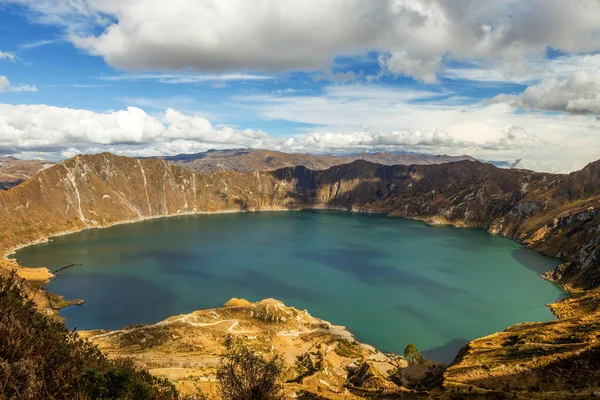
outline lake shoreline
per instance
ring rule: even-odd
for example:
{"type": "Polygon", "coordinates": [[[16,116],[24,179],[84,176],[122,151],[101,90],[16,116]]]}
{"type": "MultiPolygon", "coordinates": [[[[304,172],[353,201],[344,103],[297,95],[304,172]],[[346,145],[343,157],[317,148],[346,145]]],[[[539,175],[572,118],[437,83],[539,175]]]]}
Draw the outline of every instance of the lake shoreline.
{"type": "MultiPolygon", "coordinates": [[[[484,227],[472,226],[467,224],[448,221],[444,217],[420,218],[410,218],[390,212],[379,210],[372,210],[360,208],[335,207],[324,205],[314,205],[316,206],[294,208],[274,207],[269,207],[246,210],[234,209],[209,212],[189,212],[170,215],[164,215],[147,217],[142,219],[134,219],[116,222],[108,225],[85,227],[81,229],[67,231],[56,234],[35,242],[25,244],[11,249],[9,253],[5,254],[4,258],[15,262],[20,266],[22,265],[15,259],[8,257],[15,254],[17,250],[33,245],[47,242],[52,240],[52,238],[68,235],[94,229],[100,229],[109,228],[115,226],[133,224],[140,222],[149,221],[166,218],[185,217],[190,217],[198,215],[210,215],[267,212],[290,212],[327,210],[361,214],[372,214],[383,215],[394,218],[399,218],[404,220],[421,222],[429,226],[443,226],[459,228],[464,228],[481,229],[492,235],[498,235],[498,232],[491,232],[484,227]]],[[[572,294],[568,289],[553,281],[543,274],[538,274],[539,277],[554,284],[562,290],[566,294],[555,302],[546,304],[545,305],[552,313],[556,319],[561,319],[561,315],[555,311],[559,303],[569,299],[572,294]]],[[[84,300],[77,299],[62,302],[60,308],[52,307],[52,312],[60,318],[65,318],[58,315],[62,309],[82,304],[84,300]]],[[[57,296],[62,298],[61,294],[55,294],[47,291],[46,286],[55,276],[50,273],[48,280],[42,287],[48,294],[48,296],[57,296]]],[[[543,254],[528,246],[500,233],[501,236],[505,237],[522,246],[543,254]]],[[[505,329],[509,329],[514,326],[529,322],[529,321],[507,326],[505,329]]],[[[471,340],[481,339],[475,338],[471,340]]]]}
{"type": "MultiPolygon", "coordinates": [[[[333,211],[333,215],[338,215],[344,219],[340,221],[347,220],[350,225],[354,226],[355,224],[351,222],[353,220],[351,214],[369,214],[380,215],[376,220],[383,221],[384,226],[385,226],[389,229],[395,230],[395,225],[400,227],[404,226],[401,221],[395,222],[388,218],[383,218],[389,216],[393,216],[388,213],[384,212],[373,212],[369,210],[369,212],[365,212],[364,210],[351,210],[347,208],[337,207],[304,207],[306,208],[291,209],[287,208],[282,210],[280,209],[276,211],[290,211],[293,213],[297,213],[298,217],[307,222],[302,223],[304,224],[310,224],[313,218],[321,219],[316,215],[321,214],[317,211],[323,210],[327,211],[328,210],[333,211]],[[301,211],[305,211],[311,215],[311,211],[315,211],[314,216],[312,217],[302,217],[301,211]],[[385,222],[386,219],[389,222],[385,222]]],[[[128,230],[121,230],[115,231],[107,236],[109,238],[114,238],[122,234],[122,232],[141,232],[144,236],[146,231],[150,235],[147,237],[154,237],[158,238],[158,243],[163,243],[160,238],[162,234],[161,231],[164,232],[167,228],[172,226],[170,225],[165,225],[162,223],[157,224],[153,223],[147,227],[138,228],[134,231],[128,230]]],[[[436,230],[429,233],[428,228],[425,228],[425,226],[431,226],[435,224],[427,223],[424,221],[414,219],[412,220],[419,223],[416,225],[406,225],[409,227],[414,226],[417,228],[410,228],[417,230],[413,232],[419,237],[422,235],[434,238],[439,236],[439,238],[446,237],[444,232],[436,230]],[[419,228],[420,224],[424,227],[419,228]]],[[[81,316],[84,311],[76,311],[75,314],[73,312],[65,314],[69,319],[69,315],[79,315],[76,320],[72,320],[72,324],[75,324],[82,329],[93,329],[100,328],[113,329],[117,329],[115,325],[106,325],[98,324],[100,325],[86,324],[81,321],[81,316]]],[[[194,215],[187,214],[185,215],[180,215],[181,217],[180,222],[176,222],[174,226],[173,224],[174,233],[179,234],[181,228],[176,227],[191,226],[196,226],[195,218],[186,218],[189,217],[193,217],[194,215]]],[[[94,263],[91,261],[85,261],[85,259],[73,259],[69,260],[68,256],[70,251],[68,247],[66,250],[58,260],[52,264],[55,268],[61,265],[65,265],[72,261],[80,263],[82,262],[86,264],[91,263],[90,266],[94,263]]],[[[205,307],[215,307],[216,305],[212,304],[208,304],[204,301],[197,305],[200,307],[192,308],[185,308],[181,310],[169,310],[169,313],[163,313],[159,315],[156,320],[164,318],[168,315],[174,315],[180,312],[188,312],[192,310],[196,310],[205,309],[205,307]]],[[[482,233],[475,232],[471,233],[459,233],[457,230],[453,235],[451,232],[449,238],[460,238],[471,237],[471,235],[475,235],[475,237],[492,236],[495,235],[489,235],[480,229],[482,228],[472,227],[474,231],[478,231],[482,233]]],[[[82,291],[77,292],[77,291],[72,292],[68,290],[66,292],[60,289],[61,285],[53,287],[55,292],[60,293],[70,293],[69,297],[85,297],[85,291],[81,292],[82,291]]],[[[277,221],[281,219],[278,217],[269,217],[268,216],[258,217],[258,215],[256,220],[255,217],[249,218],[242,218],[242,220],[248,221],[244,224],[253,224],[250,221],[261,221],[266,218],[266,220],[273,220],[277,221]]],[[[227,217],[224,220],[220,218],[213,220],[212,225],[208,225],[209,232],[213,232],[213,230],[217,227],[213,224],[221,225],[219,221],[236,221],[236,218],[232,219],[227,217]],[[212,228],[209,227],[212,226],[212,228]]],[[[41,265],[38,261],[33,259],[28,259],[27,257],[21,259],[24,265],[41,265]],[[31,264],[27,264],[28,261],[31,264]]],[[[507,267],[510,267],[513,263],[508,259],[499,258],[496,266],[500,267],[506,263],[507,267]]],[[[527,321],[532,320],[547,321],[550,319],[544,319],[547,318],[554,319],[555,315],[548,317],[542,317],[541,314],[538,320],[534,315],[534,318],[524,319],[520,320],[518,319],[515,321],[527,321]]],[[[288,302],[293,301],[288,297],[287,299],[278,297],[276,290],[275,293],[263,293],[264,295],[272,297],[288,302]]],[[[152,319],[144,318],[140,317],[138,322],[145,323],[151,323],[156,321],[152,319]]],[[[123,321],[117,322],[117,324],[121,323],[126,325],[136,323],[136,320],[129,319],[123,323],[123,321]]],[[[356,218],[359,218],[359,221],[365,221],[367,222],[371,220],[368,216],[360,217],[357,215],[356,218]]],[[[202,222],[198,221],[199,226],[207,226],[206,223],[208,223],[209,219],[202,219],[201,218],[202,222]]],[[[232,214],[232,212],[220,212],[218,213],[203,213],[199,215],[224,214],[232,214]]],[[[68,285],[73,285],[72,281],[68,281],[68,283],[60,283],[64,288],[72,287],[68,285]],[[67,284],[67,286],[63,285],[67,284]]],[[[305,308],[314,312],[318,312],[309,306],[311,304],[305,304],[301,306],[305,308]]],[[[342,316],[336,320],[334,319],[336,323],[344,324],[344,320],[342,316]]],[[[485,239],[482,243],[486,243],[491,240],[491,243],[497,243],[496,241],[497,239],[485,239]]],[[[137,247],[132,247],[127,251],[140,252],[144,251],[140,249],[136,251],[137,247]]],[[[252,213],[264,211],[273,211],[271,210],[251,210],[245,212],[250,212],[252,213]]],[[[233,292],[230,290],[226,293],[229,298],[232,294],[239,293],[233,290],[233,292]]],[[[330,313],[322,315],[327,319],[331,320],[332,314],[330,313]]],[[[361,340],[368,343],[374,340],[367,337],[361,340]]],[[[229,230],[230,229],[236,229],[226,224],[223,229],[229,230]]],[[[370,243],[369,234],[363,239],[367,240],[364,244],[370,243]]],[[[489,331],[490,333],[498,329],[498,324],[489,331]]],[[[465,336],[471,338],[474,338],[480,336],[481,332],[480,333],[472,336],[465,336]]],[[[392,347],[391,349],[387,348],[390,351],[398,351],[398,349],[392,347]]],[[[409,233],[414,231],[404,231],[402,228],[399,232],[409,233]]],[[[88,237],[99,237],[101,238],[105,236],[99,236],[96,234],[92,234],[94,235],[88,237]]],[[[545,302],[537,302],[534,304],[539,304],[540,308],[545,302]]],[[[64,243],[70,242],[71,238],[66,241],[62,240],[59,242],[64,243]]],[[[100,304],[97,295],[96,297],[95,304],[100,304]]],[[[116,261],[114,261],[120,268],[124,267],[116,261]]],[[[553,298],[549,299],[545,298],[546,302],[555,300],[553,298]]],[[[374,249],[379,249],[379,245],[373,248],[374,251],[380,251],[374,249]]],[[[265,230],[265,232],[274,231],[271,228],[265,230]]],[[[172,259],[172,262],[177,264],[177,259],[172,259]]],[[[410,219],[403,218],[400,220],[411,221],[410,219]]],[[[184,237],[189,237],[189,234],[184,233],[184,237]]],[[[384,245],[383,244],[384,248],[389,248],[389,245],[384,245]]],[[[527,280],[522,280],[521,278],[520,282],[527,282],[527,280]]],[[[508,319],[510,323],[510,318],[501,318],[504,320],[508,319]]],[[[386,349],[385,345],[379,344],[379,345],[386,349]]],[[[414,254],[421,254],[420,250],[414,254]]],[[[44,256],[42,256],[41,261],[44,262],[44,256]]],[[[175,216],[171,216],[168,218],[174,219],[175,216]]],[[[362,223],[358,223],[357,227],[358,226],[362,226],[362,223]]],[[[356,231],[355,235],[360,233],[360,231],[356,231]]],[[[426,263],[427,257],[422,261],[426,263]]],[[[89,251],[94,251],[92,246],[89,251]]],[[[84,320],[90,319],[83,316],[84,320]]],[[[480,264],[483,261],[475,261],[480,264]]],[[[501,271],[497,267],[495,271],[501,271]]],[[[531,279],[537,279],[533,275],[531,279]]],[[[94,297],[90,297],[90,301],[94,299],[94,297]]],[[[136,221],[131,221],[127,223],[138,222],[136,221]]],[[[450,226],[450,224],[443,224],[446,226],[450,226]]],[[[243,292],[238,292],[244,296],[243,292]]],[[[541,266],[546,265],[542,262],[541,266]]],[[[310,286],[303,285],[305,288],[310,286]]],[[[374,227],[378,226],[376,222],[374,227]]],[[[163,262],[166,262],[168,266],[168,260],[163,262]]],[[[166,248],[170,248],[168,244],[166,248]]],[[[461,287],[459,283],[457,287],[461,287]]],[[[511,243],[507,240],[506,243],[511,243]]],[[[293,240],[296,242],[297,238],[293,240]]],[[[325,212],[324,215],[328,215],[325,212]]],[[[158,218],[152,218],[153,220],[158,218]]],[[[336,226],[336,224],[330,226],[336,226]]],[[[329,227],[329,224],[325,225],[329,227]]],[[[185,230],[180,232],[186,232],[185,230]]],[[[501,241],[499,243],[505,243],[501,241]]],[[[514,246],[515,248],[520,246],[514,246]]],[[[244,251],[241,248],[240,251],[244,251]]],[[[127,285],[125,282],[123,285],[127,285]]],[[[290,217],[293,218],[298,218],[296,217],[290,217]]],[[[281,279],[281,276],[278,277],[281,279]]],[[[122,223],[123,225],[126,223],[122,223]]],[[[60,248],[56,248],[57,250],[60,248]]],[[[104,315],[105,313],[101,314],[104,315]]],[[[286,220],[286,218],[283,219],[286,220]]],[[[462,231],[462,229],[459,230],[462,231]]],[[[52,240],[52,238],[49,239],[52,240]]],[[[550,268],[550,266],[547,267],[550,268]]],[[[550,313],[547,314],[550,315],[550,313]]]]}

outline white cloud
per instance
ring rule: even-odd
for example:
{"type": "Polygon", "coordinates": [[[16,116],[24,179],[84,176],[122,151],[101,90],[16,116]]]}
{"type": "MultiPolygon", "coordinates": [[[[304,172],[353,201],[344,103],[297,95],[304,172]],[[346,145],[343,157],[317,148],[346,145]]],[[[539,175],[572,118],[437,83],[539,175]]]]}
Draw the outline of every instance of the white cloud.
{"type": "Polygon", "coordinates": [[[10,83],[8,79],[4,76],[0,76],[0,92],[7,90],[10,86],[10,83]]]}
{"type": "Polygon", "coordinates": [[[53,44],[58,43],[65,41],[64,39],[50,39],[48,40],[40,40],[28,43],[23,44],[19,47],[22,49],[28,50],[53,44]]]}
{"type": "Polygon", "coordinates": [[[0,50],[0,60],[5,59],[10,60],[8,61],[13,61],[16,59],[16,55],[13,53],[8,52],[4,52],[0,50]]]}
{"type": "Polygon", "coordinates": [[[586,72],[577,72],[568,79],[560,80],[554,78],[545,80],[539,83],[528,87],[521,95],[500,95],[495,97],[492,101],[503,102],[508,102],[517,107],[527,109],[531,109],[551,111],[559,111],[577,114],[587,114],[587,113],[600,115],[600,73],[591,74],[586,72]]]}
{"type": "Polygon", "coordinates": [[[549,59],[540,56],[527,59],[525,65],[512,66],[508,65],[500,66],[487,65],[483,63],[476,63],[470,67],[464,68],[449,68],[443,71],[442,75],[446,78],[485,82],[511,82],[525,84],[529,84],[548,79],[567,79],[577,72],[584,72],[592,74],[600,73],[600,54],[572,54],[549,59]]]}
{"type": "Polygon", "coordinates": [[[322,95],[283,94],[259,95],[234,98],[231,102],[232,107],[248,107],[267,120],[279,120],[309,124],[315,127],[293,135],[274,136],[263,131],[214,125],[207,118],[171,108],[152,116],[136,106],[117,111],[97,112],[36,105],[0,105],[0,154],[43,154],[50,159],[78,152],[110,151],[126,155],[143,156],[198,152],[210,149],[243,147],[272,149],[290,152],[350,153],[361,151],[410,151],[451,155],[469,154],[482,159],[512,162],[521,158],[520,167],[559,172],[575,170],[600,157],[600,125],[593,117],[582,115],[531,113],[515,113],[511,105],[483,103],[469,108],[455,103],[449,92],[442,98],[438,92],[398,90],[377,86],[352,85],[328,87],[322,95]]]}
{"type": "Polygon", "coordinates": [[[38,90],[36,86],[34,85],[20,85],[16,86],[12,86],[7,90],[14,92],[37,92],[38,90]]]}
{"type": "Polygon", "coordinates": [[[411,76],[422,82],[430,84],[437,82],[437,73],[442,67],[442,57],[416,57],[405,51],[398,52],[394,52],[390,55],[380,57],[380,65],[385,69],[395,74],[411,76]]]}
{"type": "Polygon", "coordinates": [[[43,149],[54,154],[59,149],[78,146],[85,148],[92,146],[115,146],[125,148],[129,146],[155,147],[164,151],[168,151],[164,144],[171,145],[179,141],[201,142],[205,145],[224,145],[229,147],[244,146],[261,146],[264,140],[270,138],[263,131],[237,130],[228,127],[216,128],[205,118],[187,115],[168,108],[161,118],[150,116],[140,108],[132,107],[122,110],[99,113],[91,111],[54,107],[43,105],[16,105],[0,104],[0,134],[2,141],[0,148],[22,150],[43,149]]]}
{"type": "Polygon", "coordinates": [[[317,125],[293,144],[303,151],[326,151],[326,145],[347,153],[354,149],[373,150],[405,150],[432,153],[467,154],[484,159],[511,161],[522,158],[522,167],[551,171],[569,171],[583,167],[586,163],[600,158],[600,124],[592,117],[581,115],[548,114],[535,112],[516,112],[510,105],[502,103],[483,103],[472,106],[466,106],[456,103],[450,92],[445,98],[434,92],[411,91],[375,86],[331,86],[321,95],[308,96],[260,95],[242,97],[236,100],[268,120],[282,120],[290,122],[317,125]],[[421,132],[431,136],[431,140],[422,140],[421,132]],[[385,141],[389,136],[394,140],[385,141]]]}
{"type": "Polygon", "coordinates": [[[20,85],[16,86],[12,85],[6,76],[0,76],[0,92],[37,92],[37,87],[33,85],[20,85]]]}
{"type": "Polygon", "coordinates": [[[110,65],[127,70],[180,70],[188,68],[206,72],[253,70],[326,70],[337,56],[360,55],[372,51],[388,53],[382,64],[393,73],[409,75],[425,82],[432,82],[444,67],[442,62],[445,58],[480,62],[486,69],[497,68],[503,71],[527,71],[531,69],[530,60],[542,59],[548,47],[568,52],[587,53],[600,50],[600,3],[596,0],[508,0],[501,2],[494,0],[451,1],[441,0],[264,0],[257,2],[242,0],[171,0],[167,7],[163,0],[7,0],[27,5],[36,12],[40,21],[64,26],[70,40],[79,47],[104,58],[110,65]]]}

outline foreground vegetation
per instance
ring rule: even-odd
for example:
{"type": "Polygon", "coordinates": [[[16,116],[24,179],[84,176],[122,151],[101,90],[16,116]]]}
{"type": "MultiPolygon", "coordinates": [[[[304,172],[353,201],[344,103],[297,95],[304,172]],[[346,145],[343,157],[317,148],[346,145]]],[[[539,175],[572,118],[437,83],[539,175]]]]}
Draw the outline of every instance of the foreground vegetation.
{"type": "Polygon", "coordinates": [[[280,359],[276,356],[269,360],[265,360],[254,350],[249,347],[239,338],[228,336],[225,341],[225,351],[216,375],[221,394],[224,399],[237,400],[280,400],[284,399],[282,378],[283,364],[280,359]]]}
{"type": "MultiPolygon", "coordinates": [[[[0,277],[0,400],[17,399],[21,400],[48,399],[91,399],[173,400],[181,398],[174,386],[167,379],[155,377],[128,358],[108,359],[92,342],[81,338],[76,331],[70,331],[61,321],[41,313],[26,293],[19,279],[14,273],[7,277],[0,277]]],[[[282,364],[277,357],[267,361],[254,350],[246,346],[241,339],[228,336],[224,344],[225,350],[217,374],[217,379],[223,398],[233,400],[283,400],[282,364]]],[[[186,399],[204,400],[205,396],[199,393],[186,399]]]]}
{"type": "Polygon", "coordinates": [[[138,367],[129,359],[110,360],[91,343],[79,337],[77,333],[66,328],[64,324],[39,312],[33,302],[25,294],[17,278],[13,275],[7,278],[0,277],[0,399],[100,399],[151,399],[156,400],[179,399],[178,394],[173,385],[166,380],[154,377],[145,370],[138,367]]]}

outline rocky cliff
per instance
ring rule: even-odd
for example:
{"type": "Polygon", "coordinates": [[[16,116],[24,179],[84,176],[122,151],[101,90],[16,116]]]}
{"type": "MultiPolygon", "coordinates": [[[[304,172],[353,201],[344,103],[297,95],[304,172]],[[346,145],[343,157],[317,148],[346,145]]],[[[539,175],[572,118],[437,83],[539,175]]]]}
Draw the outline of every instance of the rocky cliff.
{"type": "Polygon", "coordinates": [[[91,156],[78,156],[42,171],[21,185],[0,194],[0,251],[5,254],[16,247],[39,241],[60,233],[163,216],[195,213],[330,207],[369,212],[377,212],[439,224],[479,227],[505,235],[545,254],[561,257],[564,262],[557,270],[548,273],[547,278],[557,280],[572,292],[571,298],[550,306],[561,319],[550,323],[521,325],[495,335],[473,341],[465,347],[453,365],[446,371],[440,395],[444,396],[454,389],[466,396],[513,395],[524,398],[544,397],[551,391],[551,398],[568,398],[575,393],[584,399],[599,391],[595,362],[598,352],[600,317],[600,258],[600,162],[592,163],[580,171],[565,175],[546,174],[523,170],[508,170],[473,161],[464,161],[438,165],[385,166],[360,160],[316,172],[300,166],[268,172],[239,173],[228,171],[200,174],[157,159],[139,160],[105,153],[91,156]],[[563,374],[575,372],[578,379],[566,379],[563,374]]]}
{"type": "Polygon", "coordinates": [[[566,263],[548,276],[564,284],[588,288],[600,284],[598,277],[600,261],[598,254],[600,219],[600,162],[592,163],[580,171],[567,175],[544,174],[530,171],[501,169],[489,164],[468,161],[426,166],[383,166],[362,161],[357,161],[350,164],[334,167],[324,171],[311,171],[301,167],[282,169],[272,173],[278,180],[295,183],[291,196],[297,206],[322,206],[339,207],[362,211],[382,212],[401,217],[422,220],[431,223],[485,228],[494,233],[500,233],[545,254],[562,258],[566,263]]]}
{"type": "Polygon", "coordinates": [[[505,235],[548,255],[561,257],[566,262],[550,276],[564,283],[593,288],[599,283],[598,252],[600,221],[600,162],[592,163],[582,170],[568,175],[556,175],[497,168],[489,164],[467,161],[436,165],[388,166],[359,161],[315,172],[304,167],[286,168],[270,172],[241,173],[222,171],[210,174],[200,174],[157,159],[140,160],[104,153],[97,155],[76,157],[42,171],[16,188],[0,193],[0,251],[6,252],[15,247],[44,239],[54,234],[162,216],[197,213],[318,207],[330,207],[378,212],[435,223],[480,227],[505,235]]]}
{"type": "Polygon", "coordinates": [[[278,208],[285,207],[291,183],[276,180],[268,173],[241,174],[227,171],[204,175],[178,167],[163,160],[141,160],[104,153],[92,156],[78,156],[43,171],[17,187],[0,194],[0,249],[5,252],[14,247],[45,239],[51,235],[120,223],[164,216],[208,212],[231,211],[278,208]]]}

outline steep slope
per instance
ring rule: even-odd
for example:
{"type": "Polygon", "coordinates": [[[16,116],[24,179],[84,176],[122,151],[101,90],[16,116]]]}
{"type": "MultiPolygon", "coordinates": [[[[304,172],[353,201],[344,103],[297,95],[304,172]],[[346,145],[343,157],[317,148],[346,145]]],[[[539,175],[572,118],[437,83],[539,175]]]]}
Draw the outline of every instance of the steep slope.
{"type": "Polygon", "coordinates": [[[230,171],[201,174],[155,159],[138,160],[105,153],[91,156],[79,156],[45,170],[13,189],[0,193],[0,250],[4,255],[14,248],[60,233],[162,216],[190,213],[330,207],[369,212],[377,212],[434,223],[479,227],[505,235],[545,254],[562,257],[564,263],[546,276],[558,281],[572,292],[571,298],[550,306],[561,320],[549,323],[534,323],[512,327],[503,332],[473,341],[465,347],[453,365],[446,371],[441,396],[452,396],[448,389],[461,392],[458,396],[516,396],[522,398],[588,398],[598,390],[597,367],[600,291],[600,233],[600,162],[592,163],[580,171],[565,175],[546,174],[523,170],[506,170],[478,162],[464,161],[437,165],[385,166],[360,160],[317,172],[297,166],[269,172],[238,173],[230,171]],[[577,374],[577,379],[564,378],[565,373],[577,374]]]}
{"type": "Polygon", "coordinates": [[[600,218],[600,193],[593,184],[600,179],[597,161],[578,172],[568,175],[543,174],[524,170],[510,170],[500,169],[488,164],[466,161],[430,166],[384,166],[359,161],[323,171],[311,171],[301,167],[279,170],[272,173],[280,180],[297,183],[293,195],[296,205],[313,206],[329,206],[388,213],[406,218],[419,219],[432,223],[485,228],[495,233],[500,233],[548,255],[560,257],[567,262],[549,276],[565,284],[592,287],[598,285],[598,254],[600,218]]]}
{"type": "Polygon", "coordinates": [[[54,234],[162,216],[202,212],[233,211],[258,208],[265,209],[284,206],[288,189],[285,182],[277,182],[270,174],[243,174],[227,171],[209,175],[202,175],[173,165],[162,160],[140,160],[104,153],[92,156],[78,156],[43,171],[21,185],[0,195],[0,251],[5,252],[14,247],[44,239],[54,234]]]}
{"type": "Polygon", "coordinates": [[[200,174],[157,159],[140,160],[104,153],[98,155],[78,156],[43,171],[14,189],[0,193],[0,251],[5,252],[15,247],[46,238],[54,234],[162,216],[207,212],[280,209],[312,207],[330,207],[388,213],[392,215],[438,223],[485,228],[512,238],[548,255],[562,257],[566,262],[552,276],[564,283],[589,288],[598,285],[598,231],[600,223],[598,182],[600,178],[600,162],[592,163],[582,170],[568,175],[554,175],[522,170],[505,170],[484,163],[465,161],[436,165],[384,166],[364,161],[358,161],[315,172],[304,167],[286,168],[270,172],[237,173],[230,171],[221,171],[211,174],[200,174]]]}
{"type": "Polygon", "coordinates": [[[504,394],[504,398],[541,399],[596,399],[600,390],[600,345],[599,341],[600,317],[600,292],[598,288],[576,294],[566,300],[550,306],[561,319],[543,323],[525,323],[509,327],[505,331],[474,340],[462,349],[454,362],[444,373],[444,388],[460,396],[480,396],[487,399],[493,394],[504,394]]]}
{"type": "Polygon", "coordinates": [[[213,173],[220,170],[228,170],[242,172],[269,171],[287,167],[304,166],[313,170],[320,170],[358,160],[363,160],[386,165],[402,165],[419,164],[423,165],[436,164],[473,159],[467,156],[425,155],[421,154],[363,153],[351,155],[320,155],[304,153],[289,153],[267,150],[241,149],[232,149],[230,150],[210,150],[206,152],[194,154],[185,154],[161,157],[185,168],[204,173],[213,173]]]}

